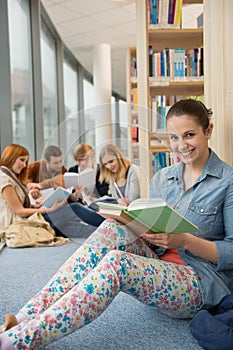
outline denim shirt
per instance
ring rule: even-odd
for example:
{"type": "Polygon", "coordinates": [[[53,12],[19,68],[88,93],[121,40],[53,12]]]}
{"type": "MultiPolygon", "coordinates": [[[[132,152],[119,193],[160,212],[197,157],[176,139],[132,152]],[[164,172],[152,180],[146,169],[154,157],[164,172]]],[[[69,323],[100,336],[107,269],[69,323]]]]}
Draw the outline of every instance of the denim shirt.
{"type": "MultiPolygon", "coordinates": [[[[179,255],[186,265],[190,265],[197,274],[199,278],[199,283],[204,303],[203,308],[209,308],[219,303],[224,296],[233,292],[233,187],[233,168],[222,161],[218,157],[211,149],[210,156],[201,174],[192,187],[184,192],[183,170],[184,164],[181,162],[163,169],[156,173],[151,180],[150,187],[150,197],[161,197],[181,214],[198,226],[200,232],[192,233],[199,237],[216,243],[218,254],[218,263],[214,264],[182,248],[178,249],[179,255]]],[[[165,249],[159,248],[156,251],[158,255],[164,254],[165,249]]]]}

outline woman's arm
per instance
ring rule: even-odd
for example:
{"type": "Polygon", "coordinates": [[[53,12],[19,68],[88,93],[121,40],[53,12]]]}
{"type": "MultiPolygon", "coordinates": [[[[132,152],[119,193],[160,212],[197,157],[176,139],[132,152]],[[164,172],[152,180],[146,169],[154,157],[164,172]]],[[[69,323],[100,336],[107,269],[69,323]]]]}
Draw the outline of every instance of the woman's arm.
{"type": "Polygon", "coordinates": [[[57,200],[51,208],[24,208],[16,192],[13,187],[9,185],[10,186],[6,186],[3,190],[3,196],[4,196],[7,203],[7,204],[13,212],[17,215],[22,218],[25,218],[37,212],[43,214],[50,213],[60,208],[66,203],[66,199],[61,202],[57,202],[57,200]]]}
{"type": "Polygon", "coordinates": [[[127,175],[126,184],[126,190],[125,197],[132,201],[140,197],[140,191],[139,174],[139,170],[135,165],[131,165],[127,175]]]}

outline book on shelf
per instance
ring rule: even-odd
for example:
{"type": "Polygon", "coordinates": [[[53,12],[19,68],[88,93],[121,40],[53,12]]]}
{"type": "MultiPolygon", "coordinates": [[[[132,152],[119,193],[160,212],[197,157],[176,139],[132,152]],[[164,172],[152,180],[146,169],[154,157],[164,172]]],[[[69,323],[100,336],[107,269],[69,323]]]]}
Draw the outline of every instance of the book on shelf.
{"type": "Polygon", "coordinates": [[[174,24],[179,27],[181,27],[182,13],[182,5],[183,1],[181,0],[176,0],[175,9],[174,20],[174,24]]]}
{"type": "Polygon", "coordinates": [[[133,109],[136,110],[138,109],[138,88],[132,88],[131,93],[131,101],[133,109]]]}
{"type": "Polygon", "coordinates": [[[150,101],[151,113],[151,132],[154,133],[162,132],[166,132],[166,115],[171,105],[170,104],[168,105],[169,102],[165,95],[158,95],[156,96],[152,96],[150,101]]]}
{"type": "Polygon", "coordinates": [[[137,62],[136,57],[131,57],[130,62],[130,76],[133,77],[137,77],[137,62]]]}
{"type": "Polygon", "coordinates": [[[182,11],[182,0],[148,0],[148,19],[149,25],[151,29],[156,28],[154,29],[161,28],[179,28],[181,27],[182,11]]]}
{"type": "Polygon", "coordinates": [[[64,180],[65,188],[69,188],[71,187],[76,188],[77,186],[81,186],[84,188],[89,188],[94,186],[95,184],[96,178],[96,174],[95,169],[91,168],[88,168],[83,170],[79,173],[73,172],[68,172],[64,173],[64,180]]]}
{"type": "Polygon", "coordinates": [[[126,225],[139,235],[149,230],[155,233],[165,232],[170,233],[196,232],[199,231],[198,227],[181,215],[170,206],[161,198],[139,198],[130,203],[128,207],[116,204],[96,202],[100,209],[98,213],[106,218],[113,218],[126,225]]]}
{"type": "Polygon", "coordinates": [[[170,165],[171,164],[170,159],[170,154],[167,152],[161,152],[159,151],[152,154],[152,169],[153,175],[161,169],[170,165]]]}
{"type": "Polygon", "coordinates": [[[72,191],[70,190],[72,189],[67,189],[60,187],[55,188],[57,189],[51,189],[51,193],[43,200],[42,204],[43,206],[48,208],[52,207],[52,206],[57,199],[58,201],[59,202],[64,200],[64,199],[69,197],[72,191]]]}

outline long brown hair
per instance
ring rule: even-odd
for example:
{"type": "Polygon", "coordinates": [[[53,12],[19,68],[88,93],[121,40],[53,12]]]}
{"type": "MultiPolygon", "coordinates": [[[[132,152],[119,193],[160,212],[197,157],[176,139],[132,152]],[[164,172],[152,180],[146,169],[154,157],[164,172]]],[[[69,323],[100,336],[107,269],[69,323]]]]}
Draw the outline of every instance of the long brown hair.
{"type": "MultiPolygon", "coordinates": [[[[10,144],[3,150],[0,161],[0,165],[8,168],[11,170],[16,160],[20,157],[25,156],[29,156],[29,153],[27,149],[22,146],[18,144],[10,144]]],[[[28,161],[26,167],[22,170],[20,174],[15,174],[15,175],[22,184],[25,185],[27,184],[28,166],[28,161]]]]}
{"type": "Polygon", "coordinates": [[[108,183],[110,183],[110,181],[117,182],[126,178],[126,174],[129,166],[133,165],[132,164],[129,160],[126,159],[123,153],[119,148],[112,144],[108,144],[101,149],[99,157],[100,165],[100,175],[99,180],[101,184],[104,180],[108,183]],[[105,156],[108,155],[112,156],[118,160],[119,164],[119,171],[116,173],[111,172],[110,170],[105,167],[102,160],[104,156],[105,156]]]}
{"type": "Polygon", "coordinates": [[[169,110],[166,117],[166,122],[168,122],[168,120],[174,116],[177,117],[185,115],[191,116],[197,124],[201,126],[204,132],[207,130],[210,124],[212,113],[213,115],[212,110],[207,108],[201,101],[190,99],[184,99],[186,100],[181,100],[175,103],[169,110]]]}

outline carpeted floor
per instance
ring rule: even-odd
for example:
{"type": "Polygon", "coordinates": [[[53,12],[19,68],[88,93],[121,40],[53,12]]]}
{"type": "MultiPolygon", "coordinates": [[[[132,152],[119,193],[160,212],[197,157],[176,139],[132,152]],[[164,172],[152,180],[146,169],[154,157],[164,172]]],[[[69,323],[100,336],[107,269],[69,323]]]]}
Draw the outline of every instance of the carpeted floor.
{"type": "MultiPolygon", "coordinates": [[[[199,350],[201,349],[190,333],[188,320],[179,320],[171,318],[152,308],[144,305],[126,294],[120,293],[109,307],[97,320],[68,336],[47,346],[46,349],[55,350],[148,350],[174,350],[199,350]]],[[[69,244],[59,247],[28,248],[18,249],[14,249],[4,248],[0,255],[0,324],[3,323],[4,313],[16,313],[19,308],[25,304],[30,297],[43,287],[43,286],[56,271],[61,264],[75,251],[82,242],[84,238],[72,238],[69,244]]]]}

